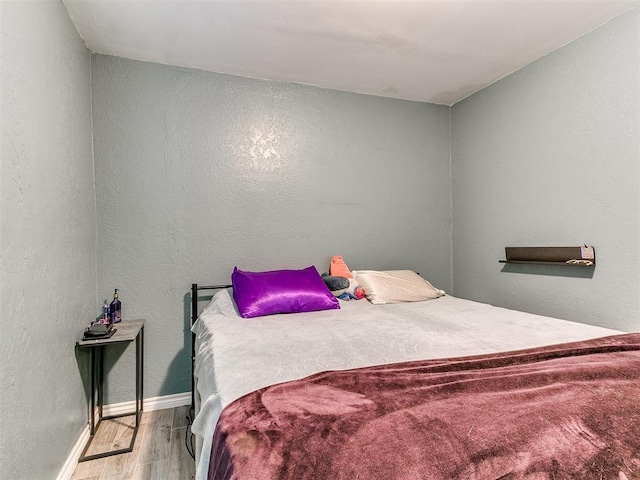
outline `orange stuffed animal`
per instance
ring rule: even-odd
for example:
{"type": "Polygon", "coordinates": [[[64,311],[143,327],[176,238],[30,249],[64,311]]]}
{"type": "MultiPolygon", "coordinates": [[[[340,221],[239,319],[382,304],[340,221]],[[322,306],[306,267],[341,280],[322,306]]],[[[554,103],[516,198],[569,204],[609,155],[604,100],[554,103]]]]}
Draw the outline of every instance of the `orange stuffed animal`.
{"type": "Polygon", "coordinates": [[[329,272],[331,276],[335,276],[344,277],[349,279],[353,278],[349,270],[349,269],[344,261],[342,256],[333,256],[331,259],[329,272]]]}

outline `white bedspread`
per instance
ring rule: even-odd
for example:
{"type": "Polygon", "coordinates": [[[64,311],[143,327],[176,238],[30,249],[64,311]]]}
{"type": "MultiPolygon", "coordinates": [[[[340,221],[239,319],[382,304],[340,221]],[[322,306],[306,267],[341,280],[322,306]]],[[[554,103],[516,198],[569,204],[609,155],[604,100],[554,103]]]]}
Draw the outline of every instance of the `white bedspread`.
{"type": "Polygon", "coordinates": [[[512,350],[599,337],[621,333],[613,330],[510,310],[448,296],[424,302],[383,305],[373,305],[365,300],[341,302],[341,310],[243,319],[235,313],[229,289],[218,292],[192,328],[197,337],[195,374],[200,407],[192,427],[192,432],[201,437],[202,447],[196,473],[196,480],[206,480],[213,432],[222,409],[240,396],[272,384],[301,378],[325,370],[344,369],[420,359],[449,357],[512,350]]]}

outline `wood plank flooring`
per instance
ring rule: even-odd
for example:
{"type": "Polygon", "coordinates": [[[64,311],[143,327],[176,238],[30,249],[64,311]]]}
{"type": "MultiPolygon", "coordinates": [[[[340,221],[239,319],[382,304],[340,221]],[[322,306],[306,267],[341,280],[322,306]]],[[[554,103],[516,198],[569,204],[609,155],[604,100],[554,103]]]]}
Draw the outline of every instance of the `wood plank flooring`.
{"type": "MultiPolygon", "coordinates": [[[[149,412],[143,412],[133,452],[80,463],[79,462],[70,480],[186,480],[193,479],[195,475],[195,464],[185,446],[188,406],[149,412]]],[[[135,417],[132,416],[103,421],[87,454],[128,447],[130,443],[135,417]]]]}

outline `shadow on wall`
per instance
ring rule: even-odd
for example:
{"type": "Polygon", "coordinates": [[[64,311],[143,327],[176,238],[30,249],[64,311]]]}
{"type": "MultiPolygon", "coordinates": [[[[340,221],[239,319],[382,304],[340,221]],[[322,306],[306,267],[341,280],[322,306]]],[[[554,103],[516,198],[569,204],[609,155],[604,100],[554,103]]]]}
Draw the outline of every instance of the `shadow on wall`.
{"type": "MultiPolygon", "coordinates": [[[[79,347],[76,343],[75,350],[76,363],[82,381],[87,405],[87,414],[90,415],[91,376],[91,354],[99,355],[100,349],[95,347],[79,347]]],[[[114,343],[104,347],[103,372],[103,398],[105,404],[109,404],[108,394],[109,380],[109,373],[118,361],[119,358],[123,355],[130,343],[114,343]]],[[[132,380],[132,388],[135,392],[135,380],[132,380]]],[[[97,384],[96,382],[96,401],[98,401],[97,384]]],[[[95,361],[99,362],[98,357],[95,361]]]]}
{"type": "MultiPolygon", "coordinates": [[[[75,355],[76,363],[83,387],[84,392],[87,403],[87,414],[90,415],[90,407],[89,402],[91,391],[91,353],[94,348],[79,347],[76,341],[75,350],[75,355]]],[[[94,320],[99,320],[102,315],[98,315],[94,320]]],[[[109,364],[107,364],[105,368],[109,369],[109,364]]],[[[81,337],[77,340],[82,340],[82,335],[81,337]]],[[[108,302],[105,300],[103,304],[108,302]]]]}
{"type": "Polygon", "coordinates": [[[90,375],[91,365],[91,349],[80,347],[76,343],[75,348],[75,355],[76,363],[83,387],[86,403],[86,418],[89,418],[90,414],[90,405],[89,401],[91,392],[91,379],[90,375]]]}
{"type": "MultiPolygon", "coordinates": [[[[103,399],[105,404],[109,404],[109,374],[124,353],[131,344],[135,345],[135,342],[119,342],[103,346],[103,363],[102,367],[103,375],[103,399]]],[[[91,392],[91,354],[99,355],[100,349],[95,347],[79,347],[76,343],[75,352],[77,367],[81,377],[87,402],[87,412],[90,413],[90,407],[89,403],[91,392]]],[[[132,380],[131,387],[135,392],[135,380],[132,380]]],[[[102,315],[97,315],[94,320],[96,321],[101,319],[102,315]]],[[[101,304],[109,304],[109,300],[105,299],[101,304]]],[[[114,324],[114,328],[118,329],[118,324],[114,324]]],[[[97,400],[97,382],[96,384],[96,402],[97,400]]],[[[130,354],[132,359],[135,359],[134,354],[130,354]]],[[[95,360],[99,363],[99,357],[95,360]]]]}
{"type": "MultiPolygon", "coordinates": [[[[161,387],[160,394],[164,395],[187,392],[191,392],[191,349],[192,345],[191,320],[191,293],[189,292],[183,296],[183,347],[176,355],[169,365],[165,378],[161,387]]],[[[198,296],[200,301],[211,301],[212,295],[198,296]]]]}
{"type": "Polygon", "coordinates": [[[514,264],[505,264],[500,272],[552,276],[561,277],[584,278],[593,278],[597,266],[591,267],[576,266],[548,265],[514,264]]]}

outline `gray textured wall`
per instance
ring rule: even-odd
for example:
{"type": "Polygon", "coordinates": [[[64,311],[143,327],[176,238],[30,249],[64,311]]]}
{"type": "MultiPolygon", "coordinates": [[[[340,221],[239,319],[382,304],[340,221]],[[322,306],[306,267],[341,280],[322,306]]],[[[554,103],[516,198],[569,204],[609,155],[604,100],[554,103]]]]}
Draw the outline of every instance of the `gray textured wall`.
{"type": "MultiPolygon", "coordinates": [[[[447,107],[374,97],[303,86],[268,82],[97,55],[93,57],[93,99],[98,227],[98,293],[104,299],[119,286],[126,316],[147,318],[145,357],[145,397],[189,391],[189,339],[184,301],[191,283],[228,282],[234,265],[251,270],[303,267],[313,264],[326,271],[331,255],[342,254],[351,268],[413,268],[441,288],[451,289],[449,127],[451,110],[447,107]]],[[[112,369],[107,402],[131,400],[132,349],[112,354],[121,358],[112,369]]]]}
{"type": "Polygon", "coordinates": [[[452,151],[454,259],[454,295],[528,311],[625,330],[638,330],[640,326],[640,262],[636,253],[640,244],[640,141],[638,131],[640,120],[640,9],[635,9],[454,106],[452,110],[452,151]],[[545,246],[580,245],[584,241],[596,246],[597,265],[592,278],[578,276],[587,272],[565,267],[512,267],[503,271],[497,260],[504,257],[504,246],[545,246]]]}
{"type": "Polygon", "coordinates": [[[1,325],[0,342],[0,479],[54,479],[87,421],[86,396],[82,378],[86,379],[87,357],[74,353],[74,346],[96,305],[95,210],[91,137],[90,56],[61,3],[57,1],[37,2],[1,2],[2,72],[2,123],[0,282],[1,325]]]}

